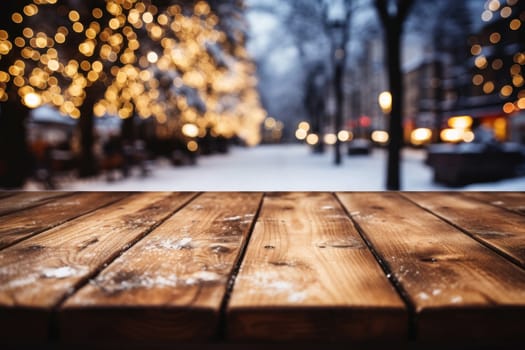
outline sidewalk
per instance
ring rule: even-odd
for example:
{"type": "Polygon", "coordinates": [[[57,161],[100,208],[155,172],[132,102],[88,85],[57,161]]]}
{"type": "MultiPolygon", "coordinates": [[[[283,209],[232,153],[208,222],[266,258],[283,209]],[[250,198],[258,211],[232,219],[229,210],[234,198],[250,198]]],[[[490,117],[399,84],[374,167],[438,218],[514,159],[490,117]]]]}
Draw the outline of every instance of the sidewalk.
{"type": "MultiPolygon", "coordinates": [[[[60,190],[91,191],[381,191],[385,189],[386,151],[376,148],[370,156],[344,156],[342,166],[333,165],[333,153],[329,149],[323,154],[313,154],[306,145],[265,145],[252,148],[232,147],[228,154],[222,155],[203,156],[198,159],[197,165],[193,166],[173,167],[168,161],[157,161],[150,176],[142,179],[138,174],[125,179],[108,183],[103,175],[96,179],[76,180],[62,184],[60,190]]],[[[425,150],[405,149],[403,153],[402,172],[402,190],[410,191],[427,190],[480,190],[521,191],[525,190],[525,177],[491,183],[475,184],[460,188],[451,188],[433,183],[431,169],[424,164],[425,150]]],[[[29,184],[26,189],[33,189],[34,185],[29,184]]]]}

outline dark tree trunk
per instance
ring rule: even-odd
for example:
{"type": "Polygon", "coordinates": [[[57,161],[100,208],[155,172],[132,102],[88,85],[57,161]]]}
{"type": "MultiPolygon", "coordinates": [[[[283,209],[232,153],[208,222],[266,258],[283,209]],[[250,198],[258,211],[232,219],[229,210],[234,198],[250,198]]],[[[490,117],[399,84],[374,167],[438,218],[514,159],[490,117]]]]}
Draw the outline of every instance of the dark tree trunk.
{"type": "Polygon", "coordinates": [[[395,13],[390,13],[390,0],[375,0],[375,6],[380,18],[385,34],[385,59],[387,60],[388,82],[389,89],[392,96],[392,103],[389,124],[389,136],[386,189],[396,191],[401,189],[400,158],[400,154],[403,143],[403,120],[402,116],[403,110],[403,99],[404,95],[403,86],[403,77],[401,69],[401,38],[403,25],[414,0],[394,0],[396,9],[395,13]]]}
{"type": "Polygon", "coordinates": [[[136,137],[135,122],[134,116],[129,117],[122,120],[121,129],[121,133],[122,139],[127,141],[132,142],[134,141],[136,137]]]}
{"type": "Polygon", "coordinates": [[[386,186],[387,190],[400,190],[400,154],[403,141],[402,113],[403,109],[403,96],[401,64],[400,57],[400,39],[401,29],[397,23],[395,25],[391,25],[386,33],[386,54],[388,62],[388,75],[389,87],[392,97],[392,103],[389,124],[389,129],[390,137],[388,147],[387,180],[386,186]]]}
{"type": "Polygon", "coordinates": [[[27,119],[28,111],[19,101],[11,99],[7,102],[0,105],[0,188],[6,188],[10,189],[19,188],[23,186],[30,172],[31,168],[30,156],[27,145],[26,129],[25,124],[27,119]]]}
{"type": "Polygon", "coordinates": [[[96,175],[98,172],[98,168],[97,161],[94,154],[94,143],[95,141],[93,107],[96,99],[91,96],[94,94],[89,91],[95,88],[91,87],[86,89],[87,96],[83,104],[80,108],[81,115],[78,124],[80,135],[80,143],[81,147],[78,166],[78,173],[79,177],[88,177],[96,175]]]}
{"type": "MultiPolygon", "coordinates": [[[[28,114],[28,109],[23,106],[18,95],[18,89],[11,81],[6,84],[6,92],[8,96],[8,100],[0,104],[0,188],[17,188],[22,187],[31,170],[30,155],[27,145],[27,141],[26,122],[28,114]]],[[[16,11],[20,11],[24,6],[31,2],[27,0],[15,1],[2,2],[0,13],[0,21],[2,28],[8,30],[11,41],[18,36],[22,36],[22,32],[23,26],[15,24],[11,20],[11,14],[16,11]]],[[[19,48],[14,44],[11,52],[6,56],[0,56],[0,70],[6,72],[14,61],[20,57],[19,48]]]]}
{"type": "MultiPolygon", "coordinates": [[[[343,119],[343,89],[344,67],[344,55],[343,58],[338,60],[335,64],[335,73],[334,77],[335,93],[336,100],[335,123],[335,134],[338,135],[338,132],[342,129],[343,119]]],[[[334,146],[335,152],[335,165],[340,165],[342,161],[341,154],[341,143],[338,137],[334,146]]]]}

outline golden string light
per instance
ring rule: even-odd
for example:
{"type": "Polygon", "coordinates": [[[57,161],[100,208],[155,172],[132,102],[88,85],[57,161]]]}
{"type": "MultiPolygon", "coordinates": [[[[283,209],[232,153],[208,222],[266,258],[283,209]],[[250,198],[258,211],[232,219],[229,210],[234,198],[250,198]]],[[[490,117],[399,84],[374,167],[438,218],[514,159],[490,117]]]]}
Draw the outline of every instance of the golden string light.
{"type": "MultiPolygon", "coordinates": [[[[60,26],[49,32],[37,25],[37,17],[47,15],[57,0],[34,0],[32,4],[11,15],[12,23],[24,26],[21,37],[11,38],[8,32],[0,29],[0,59],[10,53],[15,45],[20,51],[20,58],[5,71],[0,71],[0,100],[7,100],[6,85],[11,82],[16,85],[22,102],[32,109],[46,103],[53,105],[64,114],[77,118],[92,86],[105,89],[101,99],[94,104],[93,113],[98,116],[112,115],[127,119],[135,114],[143,118],[153,117],[161,124],[170,125],[180,133],[185,125],[192,125],[191,137],[204,136],[207,130],[211,130],[212,135],[230,137],[237,135],[251,145],[259,142],[259,127],[267,115],[260,105],[254,74],[255,68],[244,47],[243,33],[233,33],[238,42],[227,42],[225,33],[218,28],[219,19],[205,0],[196,2],[191,12],[186,12],[178,5],[173,5],[162,11],[155,6],[138,0],[107,0],[105,7],[91,9],[87,14],[75,8],[66,10],[65,15],[70,24],[60,26]],[[71,51],[70,42],[77,42],[77,54],[71,51]],[[144,41],[144,35],[152,40],[144,41]],[[221,49],[212,50],[214,46],[221,49]]],[[[195,148],[192,142],[187,147],[195,148]]]]}

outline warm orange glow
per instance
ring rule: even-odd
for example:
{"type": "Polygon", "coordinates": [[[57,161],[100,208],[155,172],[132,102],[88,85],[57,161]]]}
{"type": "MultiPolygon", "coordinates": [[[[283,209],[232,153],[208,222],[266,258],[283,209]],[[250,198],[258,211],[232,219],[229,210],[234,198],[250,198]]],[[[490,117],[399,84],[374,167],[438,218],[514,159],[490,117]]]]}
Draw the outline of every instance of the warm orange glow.
{"type": "Polygon", "coordinates": [[[519,29],[520,28],[522,24],[520,20],[518,19],[514,19],[510,22],[509,27],[510,29],[515,31],[519,29]]]}
{"type": "Polygon", "coordinates": [[[494,83],[489,81],[490,82],[486,82],[483,86],[483,91],[485,94],[489,94],[493,92],[495,88],[494,83]]]}
{"type": "Polygon", "coordinates": [[[377,143],[384,144],[388,143],[389,139],[389,135],[388,132],[380,130],[377,130],[372,132],[371,137],[372,141],[376,142],[377,143]]]}
{"type": "Polygon", "coordinates": [[[505,103],[502,109],[504,113],[510,114],[514,112],[515,111],[515,107],[513,103],[509,102],[505,103]]]}
{"type": "Polygon", "coordinates": [[[306,142],[310,145],[315,145],[319,143],[319,138],[317,134],[312,134],[314,133],[310,134],[306,137],[306,142]]]}
{"type": "Polygon", "coordinates": [[[475,56],[479,55],[481,53],[482,49],[480,45],[478,44],[476,44],[471,47],[471,54],[475,56]]]}
{"type": "Polygon", "coordinates": [[[520,98],[517,102],[517,106],[518,108],[523,110],[524,108],[525,110],[525,97],[520,98]]]}
{"type": "Polygon", "coordinates": [[[337,137],[336,135],[332,133],[327,133],[329,134],[325,134],[323,138],[323,142],[328,145],[334,145],[337,141],[337,137]]]}
{"type": "Polygon", "coordinates": [[[36,93],[32,92],[26,94],[23,98],[23,103],[28,107],[33,109],[39,107],[42,103],[42,99],[40,95],[36,93]]]}
{"type": "Polygon", "coordinates": [[[302,129],[297,129],[295,133],[295,137],[299,140],[305,140],[308,134],[306,130],[302,129]]]}
{"type": "Polygon", "coordinates": [[[484,80],[483,76],[481,74],[477,74],[473,77],[472,81],[474,85],[478,86],[482,84],[484,80]]]}
{"type": "Polygon", "coordinates": [[[487,60],[485,56],[478,56],[475,60],[475,64],[477,68],[482,69],[483,69],[487,67],[487,60]]]}
{"type": "Polygon", "coordinates": [[[449,118],[448,123],[449,127],[456,129],[467,129],[471,127],[473,122],[473,120],[471,116],[456,116],[449,118]]]}
{"type": "Polygon", "coordinates": [[[413,130],[411,134],[411,140],[412,144],[417,145],[421,145],[426,143],[430,141],[432,136],[432,132],[430,129],[426,128],[418,128],[414,130],[413,130]]]}
{"type": "Polygon", "coordinates": [[[390,92],[386,91],[385,91],[381,93],[380,93],[378,98],[378,102],[381,108],[384,113],[390,113],[392,105],[392,96],[390,92]]]}
{"type": "Polygon", "coordinates": [[[441,140],[447,142],[458,142],[462,140],[462,137],[464,133],[462,130],[456,129],[445,129],[441,131],[440,136],[441,140]]]}
{"type": "Polygon", "coordinates": [[[340,142],[345,142],[349,141],[353,139],[353,134],[350,132],[346,130],[341,130],[337,135],[338,138],[340,142]]]}
{"type": "Polygon", "coordinates": [[[506,97],[510,96],[512,94],[513,90],[512,86],[508,85],[506,85],[502,87],[500,91],[501,96],[506,97]]]}

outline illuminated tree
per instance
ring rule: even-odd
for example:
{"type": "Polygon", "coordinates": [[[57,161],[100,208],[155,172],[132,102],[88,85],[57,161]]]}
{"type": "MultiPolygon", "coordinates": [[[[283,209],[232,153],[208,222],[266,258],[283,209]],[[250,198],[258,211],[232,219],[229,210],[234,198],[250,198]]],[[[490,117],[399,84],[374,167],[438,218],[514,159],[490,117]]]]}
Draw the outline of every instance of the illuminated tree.
{"type": "MultiPolygon", "coordinates": [[[[0,36],[0,54],[10,53],[14,43],[20,49],[15,58],[7,61],[13,66],[0,72],[0,82],[6,83],[13,80],[17,91],[26,106],[33,108],[43,104],[52,104],[64,114],[79,120],[81,146],[80,175],[90,175],[96,172],[93,150],[93,115],[113,115],[129,121],[135,114],[144,119],[154,117],[159,125],[167,125],[175,132],[193,138],[209,128],[216,134],[228,137],[238,135],[249,144],[257,143],[258,127],[264,116],[255,90],[254,67],[249,60],[243,47],[244,42],[238,33],[233,32],[234,41],[218,28],[219,19],[204,0],[184,5],[171,5],[169,1],[154,1],[122,0],[90,0],[86,1],[68,0],[34,0],[23,7],[8,9],[15,29],[10,28],[0,36]],[[197,135],[182,128],[189,123],[198,129],[197,135]]],[[[188,148],[195,150],[195,143],[188,143],[188,148]]],[[[4,93],[4,99],[13,100],[4,93]]]]}
{"type": "Polygon", "coordinates": [[[502,111],[507,114],[511,114],[521,109],[525,109],[525,83],[523,69],[525,62],[525,2],[516,0],[498,1],[491,0],[485,2],[485,9],[481,15],[481,19],[486,23],[479,35],[471,38],[471,53],[474,58],[475,70],[472,80],[476,95],[485,95],[487,101],[497,101],[498,105],[502,106],[502,111]]]}

